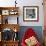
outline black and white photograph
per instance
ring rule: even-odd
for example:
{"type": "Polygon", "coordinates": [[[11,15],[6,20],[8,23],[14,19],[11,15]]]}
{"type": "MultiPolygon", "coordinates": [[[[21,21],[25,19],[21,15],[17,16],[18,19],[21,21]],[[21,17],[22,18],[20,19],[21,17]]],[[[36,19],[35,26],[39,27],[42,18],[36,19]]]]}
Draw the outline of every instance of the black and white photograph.
{"type": "Polygon", "coordinates": [[[39,13],[38,8],[38,6],[24,6],[23,8],[23,12],[24,20],[27,21],[38,21],[39,15],[38,11],[39,13]]]}

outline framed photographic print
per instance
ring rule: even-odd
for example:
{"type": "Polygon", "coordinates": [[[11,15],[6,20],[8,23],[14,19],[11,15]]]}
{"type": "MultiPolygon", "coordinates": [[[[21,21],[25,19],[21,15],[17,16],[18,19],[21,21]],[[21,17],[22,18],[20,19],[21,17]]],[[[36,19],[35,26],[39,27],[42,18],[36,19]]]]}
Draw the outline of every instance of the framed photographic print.
{"type": "Polygon", "coordinates": [[[9,10],[2,10],[2,15],[9,15],[9,10]]]}
{"type": "Polygon", "coordinates": [[[36,23],[39,19],[39,10],[38,6],[24,6],[23,9],[23,20],[26,21],[34,21],[32,22],[36,21],[36,23]]]}
{"type": "Polygon", "coordinates": [[[13,9],[9,11],[9,14],[11,15],[15,15],[19,12],[13,9]]]}

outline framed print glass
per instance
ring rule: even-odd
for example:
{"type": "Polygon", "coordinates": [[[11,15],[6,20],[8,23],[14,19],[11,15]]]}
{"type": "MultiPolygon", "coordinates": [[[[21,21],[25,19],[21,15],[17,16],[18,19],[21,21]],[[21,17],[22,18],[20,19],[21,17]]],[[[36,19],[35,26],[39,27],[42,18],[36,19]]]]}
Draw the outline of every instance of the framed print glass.
{"type": "Polygon", "coordinates": [[[9,15],[9,10],[2,10],[2,15],[9,15]]]}
{"type": "Polygon", "coordinates": [[[39,20],[39,10],[38,6],[24,6],[23,9],[23,20],[26,21],[34,21],[32,22],[37,21],[39,20]]]}

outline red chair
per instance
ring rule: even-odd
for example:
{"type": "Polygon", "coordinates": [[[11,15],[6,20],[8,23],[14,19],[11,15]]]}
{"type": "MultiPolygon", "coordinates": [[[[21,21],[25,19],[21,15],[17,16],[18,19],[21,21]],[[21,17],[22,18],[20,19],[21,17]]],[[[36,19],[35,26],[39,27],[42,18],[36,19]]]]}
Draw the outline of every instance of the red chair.
{"type": "MultiPolygon", "coordinates": [[[[26,38],[27,40],[28,38],[34,36],[37,40],[37,35],[36,34],[32,28],[28,28],[24,35],[24,37],[22,39],[21,46],[27,46],[25,42],[26,38]]],[[[36,45],[34,46],[41,46],[41,45],[38,40],[36,41],[38,41],[36,45]]]]}

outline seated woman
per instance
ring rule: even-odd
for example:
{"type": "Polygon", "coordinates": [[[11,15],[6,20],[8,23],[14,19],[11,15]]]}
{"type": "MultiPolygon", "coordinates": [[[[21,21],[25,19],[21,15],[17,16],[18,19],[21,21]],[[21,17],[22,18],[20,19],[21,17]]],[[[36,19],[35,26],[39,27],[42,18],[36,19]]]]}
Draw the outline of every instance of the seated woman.
{"type": "Polygon", "coordinates": [[[26,31],[21,43],[21,46],[41,46],[41,45],[38,40],[37,37],[37,36],[33,29],[32,28],[28,28],[30,29],[26,29],[28,30],[26,31]]]}

